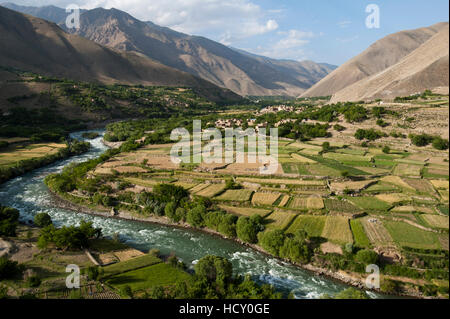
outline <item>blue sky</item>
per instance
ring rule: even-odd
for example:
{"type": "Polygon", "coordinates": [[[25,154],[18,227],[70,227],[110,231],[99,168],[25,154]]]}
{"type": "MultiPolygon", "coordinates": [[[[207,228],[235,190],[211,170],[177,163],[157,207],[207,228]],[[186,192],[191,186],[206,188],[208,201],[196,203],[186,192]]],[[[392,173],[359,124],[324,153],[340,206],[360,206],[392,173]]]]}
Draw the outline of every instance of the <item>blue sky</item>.
{"type": "Polygon", "coordinates": [[[62,7],[74,3],[86,8],[102,7],[109,8],[113,7],[125,11],[142,20],[147,20],[185,33],[204,36],[231,46],[258,54],[280,59],[309,60],[340,65],[365,49],[377,40],[387,35],[401,30],[418,28],[449,20],[448,16],[449,6],[448,0],[307,0],[149,0],[9,0],[17,4],[40,6],[51,4],[62,7]],[[368,4],[377,4],[380,9],[380,29],[368,29],[364,23],[368,14],[365,9],[368,4]]]}

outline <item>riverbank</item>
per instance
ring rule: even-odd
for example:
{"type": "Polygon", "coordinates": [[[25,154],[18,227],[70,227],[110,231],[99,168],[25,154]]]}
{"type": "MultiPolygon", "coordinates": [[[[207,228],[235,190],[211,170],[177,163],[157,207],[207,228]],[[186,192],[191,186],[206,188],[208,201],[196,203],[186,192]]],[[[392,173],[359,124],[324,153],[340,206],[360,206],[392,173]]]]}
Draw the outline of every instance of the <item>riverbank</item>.
{"type": "MultiPolygon", "coordinates": [[[[260,246],[243,242],[236,238],[227,238],[222,234],[213,230],[205,228],[200,229],[194,228],[188,224],[184,223],[173,223],[167,217],[148,216],[150,217],[137,216],[131,212],[122,210],[113,216],[111,212],[102,207],[90,207],[77,203],[72,202],[69,198],[66,198],[58,194],[51,192],[53,204],[60,208],[86,214],[108,218],[160,225],[170,227],[208,234],[223,239],[234,242],[258,252],[266,256],[273,258],[311,273],[312,276],[321,276],[330,280],[366,291],[370,291],[378,293],[383,293],[379,290],[373,289],[367,289],[365,285],[365,278],[361,274],[349,273],[342,271],[334,272],[325,268],[318,267],[312,264],[298,264],[272,255],[266,251],[260,246]]],[[[408,293],[398,294],[394,295],[401,297],[423,298],[424,297],[414,291],[409,291],[408,293]]]]}

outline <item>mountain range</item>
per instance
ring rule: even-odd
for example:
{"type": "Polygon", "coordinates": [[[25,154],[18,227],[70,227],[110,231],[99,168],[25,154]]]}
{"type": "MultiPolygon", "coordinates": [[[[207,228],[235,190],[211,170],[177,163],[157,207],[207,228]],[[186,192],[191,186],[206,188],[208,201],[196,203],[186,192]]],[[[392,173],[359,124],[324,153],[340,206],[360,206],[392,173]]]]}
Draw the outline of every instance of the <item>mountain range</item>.
{"type": "MultiPolygon", "coordinates": [[[[149,22],[141,21],[122,11],[115,9],[96,8],[96,9],[82,11],[80,18],[80,29],[66,31],[83,37],[109,48],[127,52],[131,52],[148,57],[162,64],[196,76],[208,81],[220,87],[227,88],[243,96],[260,96],[277,95],[298,96],[320,80],[334,70],[336,66],[308,61],[299,62],[288,60],[277,60],[258,56],[239,50],[231,48],[203,37],[187,35],[149,22]]],[[[65,28],[65,10],[54,6],[40,7],[42,8],[21,6],[5,2],[2,6],[57,23],[61,28],[65,28]]]]}
{"type": "Polygon", "coordinates": [[[367,49],[335,70],[301,95],[301,97],[322,96],[333,96],[331,102],[368,100],[377,98],[390,99],[399,96],[404,96],[435,88],[444,87],[449,87],[448,76],[449,36],[449,24],[445,22],[436,24],[429,27],[398,32],[387,36],[373,44],[367,49]]]}

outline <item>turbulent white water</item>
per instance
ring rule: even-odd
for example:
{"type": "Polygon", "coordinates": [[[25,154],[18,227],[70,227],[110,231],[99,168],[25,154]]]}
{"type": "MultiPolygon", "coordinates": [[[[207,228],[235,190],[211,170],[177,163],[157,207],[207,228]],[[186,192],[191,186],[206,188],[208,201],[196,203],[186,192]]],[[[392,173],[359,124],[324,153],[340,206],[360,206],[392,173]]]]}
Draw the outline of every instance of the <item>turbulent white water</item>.
{"type": "MultiPolygon", "coordinates": [[[[94,221],[94,227],[101,227],[104,235],[111,236],[116,233],[129,245],[146,252],[151,248],[158,248],[163,254],[174,253],[187,264],[192,266],[201,258],[206,255],[216,255],[228,258],[233,264],[236,273],[243,274],[250,274],[259,282],[272,284],[279,290],[287,293],[292,291],[297,298],[312,299],[320,297],[323,293],[334,294],[343,290],[346,286],[323,277],[316,276],[311,273],[269,257],[233,242],[209,235],[194,231],[175,229],[169,227],[93,216],[57,208],[52,203],[51,196],[42,179],[49,174],[59,172],[64,166],[74,162],[81,162],[97,157],[108,148],[102,144],[101,137],[91,141],[92,147],[88,153],[55,163],[12,180],[0,186],[0,204],[7,206],[11,206],[20,210],[22,221],[26,222],[33,219],[34,214],[45,212],[49,214],[57,226],[78,224],[82,220],[94,221]]],[[[72,134],[72,137],[81,139],[82,132],[72,134]]],[[[382,297],[376,294],[370,295],[375,298],[382,297]]]]}

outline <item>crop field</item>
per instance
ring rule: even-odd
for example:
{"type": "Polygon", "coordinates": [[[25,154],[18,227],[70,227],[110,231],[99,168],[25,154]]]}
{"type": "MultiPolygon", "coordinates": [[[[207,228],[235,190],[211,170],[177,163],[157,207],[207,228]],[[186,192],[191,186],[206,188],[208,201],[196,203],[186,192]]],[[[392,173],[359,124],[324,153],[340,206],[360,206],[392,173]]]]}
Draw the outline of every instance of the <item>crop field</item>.
{"type": "Polygon", "coordinates": [[[421,171],[423,167],[423,166],[407,164],[405,164],[399,163],[394,170],[394,174],[400,176],[408,176],[417,177],[421,176],[421,171]]]}
{"type": "Polygon", "coordinates": [[[449,229],[449,218],[448,216],[434,215],[430,214],[426,214],[421,216],[430,226],[437,228],[449,229]]]}
{"type": "Polygon", "coordinates": [[[311,159],[305,157],[298,154],[293,153],[292,155],[291,153],[291,157],[297,162],[305,164],[313,164],[317,163],[317,162],[311,159]]]}
{"type": "Polygon", "coordinates": [[[356,246],[357,246],[361,248],[365,248],[370,246],[370,241],[366,234],[363,226],[360,220],[356,219],[350,221],[351,228],[355,242],[356,246]]]}
{"type": "Polygon", "coordinates": [[[293,213],[284,211],[280,211],[276,210],[267,217],[266,218],[267,222],[266,229],[269,230],[278,229],[282,229],[282,230],[286,229],[297,215],[293,213]]]}
{"type": "Polygon", "coordinates": [[[282,195],[279,193],[265,193],[257,192],[253,195],[252,200],[252,204],[257,206],[258,205],[264,205],[262,206],[269,205],[273,205],[282,195]]]}
{"type": "Polygon", "coordinates": [[[243,189],[240,189],[236,190],[228,190],[224,193],[218,197],[214,198],[222,201],[233,201],[242,202],[249,201],[253,193],[253,191],[251,190],[243,189]]]}
{"type": "Polygon", "coordinates": [[[364,210],[375,210],[384,211],[388,210],[391,206],[391,205],[374,197],[365,196],[363,197],[352,197],[347,199],[358,207],[364,210]]]}
{"type": "Polygon", "coordinates": [[[179,282],[188,280],[190,275],[184,271],[164,263],[159,263],[154,265],[118,274],[111,277],[105,282],[119,290],[129,285],[131,289],[136,292],[149,289],[156,286],[172,286],[179,282]]]}
{"type": "Polygon", "coordinates": [[[197,196],[207,197],[209,198],[213,197],[220,193],[224,191],[225,187],[225,184],[221,183],[219,184],[211,184],[205,188],[204,188],[194,194],[197,196]]]}
{"type": "Polygon", "coordinates": [[[393,240],[391,236],[387,230],[384,226],[380,221],[373,218],[365,218],[361,220],[365,233],[369,239],[371,243],[375,246],[381,247],[388,246],[393,246],[393,240]]]}
{"type": "Polygon", "coordinates": [[[281,207],[285,207],[289,201],[290,200],[290,196],[286,195],[283,195],[283,197],[281,197],[280,201],[277,206],[281,207]]]}
{"type": "Polygon", "coordinates": [[[289,204],[289,208],[299,210],[306,210],[307,208],[307,198],[305,197],[293,197],[290,202],[289,204]]]}
{"type": "Polygon", "coordinates": [[[325,207],[324,202],[322,198],[317,196],[311,196],[307,198],[307,208],[313,210],[319,210],[324,208],[325,207]]]}
{"type": "Polygon", "coordinates": [[[38,144],[32,144],[24,146],[22,145],[12,146],[4,150],[0,151],[0,167],[8,167],[13,165],[21,160],[25,160],[35,158],[39,158],[57,153],[61,148],[66,148],[66,144],[60,144],[54,143],[44,144],[40,143],[38,144]]]}
{"type": "Polygon", "coordinates": [[[439,193],[443,200],[443,201],[448,202],[449,200],[449,190],[438,190],[439,193]]]}
{"type": "Polygon", "coordinates": [[[335,199],[325,199],[325,206],[327,210],[335,212],[352,213],[356,213],[361,211],[362,210],[347,201],[335,199]]]}
{"type": "Polygon", "coordinates": [[[238,176],[237,181],[242,182],[246,182],[262,184],[266,184],[273,185],[277,184],[282,185],[298,185],[313,186],[317,185],[318,186],[322,186],[326,185],[326,181],[322,180],[311,180],[291,179],[287,179],[265,178],[255,178],[239,177],[238,176]]]}
{"type": "Polygon", "coordinates": [[[382,194],[376,195],[376,198],[382,201],[386,202],[390,204],[396,204],[404,202],[408,202],[411,201],[411,197],[405,194],[401,193],[394,193],[390,194],[382,194]]]}
{"type": "Polygon", "coordinates": [[[398,244],[403,247],[407,247],[423,249],[440,249],[441,247],[438,236],[437,234],[423,230],[403,222],[394,222],[389,221],[384,223],[386,227],[393,239],[398,244]]]}
{"type": "Polygon", "coordinates": [[[264,217],[266,216],[272,212],[272,211],[273,210],[248,207],[237,207],[233,206],[219,205],[220,208],[232,214],[241,216],[245,216],[250,217],[254,215],[261,215],[259,216],[264,217]]]}
{"type": "Polygon", "coordinates": [[[422,193],[426,193],[433,194],[435,193],[433,186],[428,180],[424,179],[423,179],[404,178],[404,181],[418,192],[422,193]]]}
{"type": "Polygon", "coordinates": [[[449,181],[447,180],[431,180],[432,185],[437,189],[449,189],[449,181]]]}
{"type": "Polygon", "coordinates": [[[332,182],[330,186],[331,190],[333,190],[341,192],[345,190],[355,191],[358,192],[366,188],[372,184],[373,184],[377,181],[371,180],[366,180],[362,181],[357,181],[337,182],[332,182]]]}
{"type": "Polygon", "coordinates": [[[327,217],[325,216],[315,216],[299,215],[289,227],[286,232],[294,234],[299,230],[303,230],[307,232],[310,237],[321,237],[325,224],[327,217]]]}
{"type": "Polygon", "coordinates": [[[326,220],[324,228],[322,232],[322,237],[327,238],[329,241],[341,244],[349,243],[353,243],[353,236],[350,227],[349,219],[345,217],[335,216],[328,216],[326,220]]]}
{"type": "Polygon", "coordinates": [[[387,183],[392,184],[401,188],[407,191],[411,191],[414,192],[415,190],[416,189],[404,181],[401,177],[397,176],[391,176],[393,175],[389,176],[386,176],[382,178],[381,177],[381,181],[387,183]]]}
{"type": "Polygon", "coordinates": [[[411,212],[416,212],[428,214],[433,214],[436,212],[435,211],[432,207],[420,206],[415,206],[407,205],[405,206],[399,206],[392,208],[394,209],[389,210],[394,213],[411,212]]]}
{"type": "Polygon", "coordinates": [[[104,278],[109,277],[118,274],[141,268],[157,264],[162,262],[160,259],[152,255],[143,255],[145,256],[135,258],[122,262],[103,267],[104,273],[104,278]]]}
{"type": "Polygon", "coordinates": [[[388,192],[386,193],[393,192],[398,192],[402,190],[398,187],[392,184],[381,181],[380,181],[375,184],[370,186],[366,189],[361,192],[364,193],[371,194],[375,193],[379,193],[388,192]]]}

